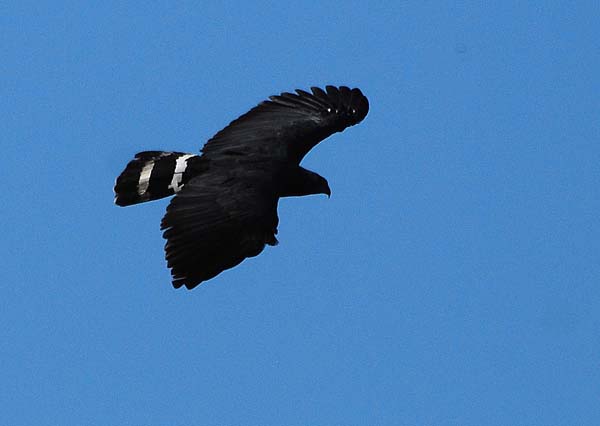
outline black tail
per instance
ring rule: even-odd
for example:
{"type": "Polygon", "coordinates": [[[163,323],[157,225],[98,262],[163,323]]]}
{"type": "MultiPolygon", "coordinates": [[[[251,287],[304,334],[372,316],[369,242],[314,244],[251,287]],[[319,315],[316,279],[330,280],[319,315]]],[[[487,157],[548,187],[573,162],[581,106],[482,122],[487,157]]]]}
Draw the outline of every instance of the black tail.
{"type": "Polygon", "coordinates": [[[167,197],[179,191],[190,178],[202,172],[200,156],[178,152],[146,151],[137,154],[133,160],[129,162],[125,169],[117,179],[114,189],[115,195],[115,205],[126,206],[167,197]]]}

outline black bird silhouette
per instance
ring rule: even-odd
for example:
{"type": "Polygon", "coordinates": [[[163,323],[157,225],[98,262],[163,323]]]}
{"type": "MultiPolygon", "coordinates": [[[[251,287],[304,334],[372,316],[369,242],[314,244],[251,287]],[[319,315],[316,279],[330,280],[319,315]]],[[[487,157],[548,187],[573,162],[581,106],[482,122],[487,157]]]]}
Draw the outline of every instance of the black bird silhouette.
{"type": "Polygon", "coordinates": [[[332,134],[362,121],[368,113],[369,105],[367,98],[356,88],[326,86],[325,90],[315,87],[311,88],[312,93],[300,90],[271,97],[232,122],[206,143],[200,155],[177,152],[147,151],[138,153],[115,181],[115,203],[120,206],[126,206],[177,194],[170,203],[160,225],[166,242],[165,250],[168,266],[171,270],[173,286],[178,288],[184,285],[190,289],[251,257],[260,254],[266,245],[277,245],[277,205],[280,197],[331,193],[327,180],[321,176],[300,166],[301,161],[311,148],[332,134]]]}

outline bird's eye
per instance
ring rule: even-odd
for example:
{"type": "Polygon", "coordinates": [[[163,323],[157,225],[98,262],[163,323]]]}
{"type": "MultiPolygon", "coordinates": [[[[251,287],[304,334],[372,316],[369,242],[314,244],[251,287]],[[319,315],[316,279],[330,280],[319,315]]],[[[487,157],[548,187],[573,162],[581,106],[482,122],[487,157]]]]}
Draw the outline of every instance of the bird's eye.
{"type": "Polygon", "coordinates": [[[356,113],[356,109],[354,108],[353,107],[351,111],[354,116],[356,113]]]}
{"type": "Polygon", "coordinates": [[[329,107],[328,109],[327,107],[327,112],[330,113],[331,113],[332,109],[329,107]]]}

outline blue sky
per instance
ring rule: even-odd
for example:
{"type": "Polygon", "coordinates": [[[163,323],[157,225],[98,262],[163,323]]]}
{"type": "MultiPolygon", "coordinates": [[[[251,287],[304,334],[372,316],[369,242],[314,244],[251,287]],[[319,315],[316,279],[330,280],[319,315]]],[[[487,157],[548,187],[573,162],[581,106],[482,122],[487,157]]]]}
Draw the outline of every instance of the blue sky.
{"type": "Polygon", "coordinates": [[[2,181],[1,300],[0,417],[6,425],[471,425],[600,425],[600,120],[600,12],[597,2],[398,2],[180,2],[105,2],[8,2],[0,12],[2,181]],[[126,208],[113,206],[112,182],[136,151],[157,149],[197,152],[209,136],[270,94],[329,83],[362,88],[372,106],[364,122],[319,144],[302,163],[328,178],[334,195],[281,201],[279,245],[191,291],[172,289],[159,226],[167,200],[126,208]]]}

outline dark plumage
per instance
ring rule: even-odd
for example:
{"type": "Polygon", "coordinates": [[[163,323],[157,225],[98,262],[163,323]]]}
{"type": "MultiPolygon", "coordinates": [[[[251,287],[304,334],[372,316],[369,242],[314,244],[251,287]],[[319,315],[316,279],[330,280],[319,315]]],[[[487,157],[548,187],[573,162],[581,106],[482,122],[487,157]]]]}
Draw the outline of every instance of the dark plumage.
{"type": "Polygon", "coordinates": [[[161,223],[164,237],[167,241],[165,248],[167,261],[172,273],[174,286],[178,288],[184,285],[189,289],[238,264],[246,258],[258,255],[266,245],[277,245],[277,205],[280,197],[331,193],[327,181],[317,174],[300,167],[300,162],[312,147],[332,134],[362,121],[368,113],[369,105],[366,97],[356,88],[327,86],[325,90],[313,87],[311,93],[302,90],[271,97],[228,125],[205,144],[201,156],[174,152],[147,151],[137,154],[118,178],[115,187],[115,203],[124,206],[164,197],[176,193],[161,223]]]}

